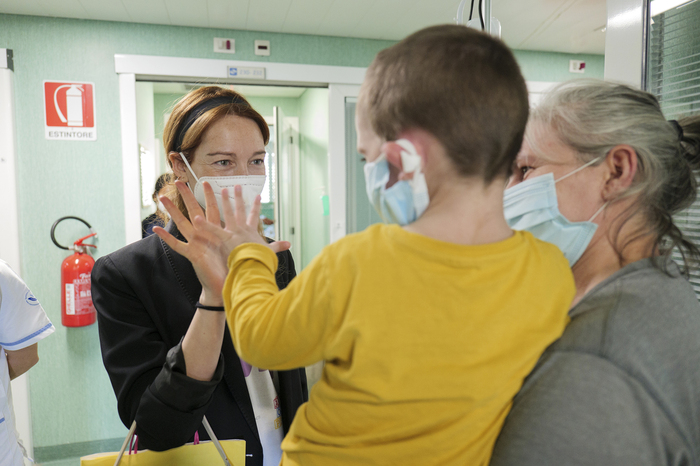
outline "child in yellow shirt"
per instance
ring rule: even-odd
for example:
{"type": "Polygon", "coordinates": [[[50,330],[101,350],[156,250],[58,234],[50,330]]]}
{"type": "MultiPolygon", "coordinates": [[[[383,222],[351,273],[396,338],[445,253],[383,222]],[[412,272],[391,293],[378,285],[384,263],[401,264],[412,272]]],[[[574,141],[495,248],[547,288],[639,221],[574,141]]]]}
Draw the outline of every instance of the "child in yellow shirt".
{"type": "Polygon", "coordinates": [[[223,203],[226,228],[221,228],[214,194],[207,184],[207,221],[185,184],[177,183],[194,221],[192,225],[164,198],[163,202],[189,243],[181,243],[161,229],[156,232],[174,249],[190,259],[202,281],[218,274],[210,257],[227,258],[228,272],[222,289],[227,321],[239,357],[257,367],[279,371],[326,361],[322,377],[312,390],[308,401],[298,411],[283,445],[282,465],[440,464],[485,465],[515,394],[545,348],[563,333],[575,287],[567,261],[556,247],[509,228],[503,215],[503,190],[521,143],[528,113],[527,88],[512,53],[496,38],[459,26],[436,26],[418,32],[379,54],[368,70],[357,105],[358,150],[366,157],[366,181],[370,201],[389,224],[376,225],[329,245],[281,292],[275,284],[276,254],[256,232],[259,198],[247,218],[240,187],[235,188],[236,207],[223,203]]]}

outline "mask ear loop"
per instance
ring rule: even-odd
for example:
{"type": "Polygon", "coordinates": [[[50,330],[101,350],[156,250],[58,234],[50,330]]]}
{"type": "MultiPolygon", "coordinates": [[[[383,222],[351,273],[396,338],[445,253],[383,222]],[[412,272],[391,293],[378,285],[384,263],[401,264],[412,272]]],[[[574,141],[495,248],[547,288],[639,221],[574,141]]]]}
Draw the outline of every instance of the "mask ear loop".
{"type": "MultiPolygon", "coordinates": [[[[556,183],[565,179],[586,168],[592,165],[601,159],[603,157],[598,157],[585,164],[569,173],[558,179],[554,181],[556,183]]],[[[606,208],[610,201],[606,201],[593,215],[587,222],[591,222],[606,208]]]]}
{"type": "Polygon", "coordinates": [[[559,182],[567,178],[588,167],[592,165],[601,159],[601,157],[598,157],[581,166],[569,173],[556,180],[555,179],[555,183],[559,182]]]}
{"type": "MultiPolygon", "coordinates": [[[[179,153],[179,154],[187,167],[197,183],[199,182],[199,180],[191,168],[191,167],[186,158],[182,152],[179,153]]],[[[189,185],[189,183],[187,183],[188,187],[190,187],[190,191],[192,189],[189,185]]]]}
{"type": "Polygon", "coordinates": [[[609,203],[609,201],[606,201],[593,215],[588,221],[588,222],[592,222],[607,206],[609,203]]]}

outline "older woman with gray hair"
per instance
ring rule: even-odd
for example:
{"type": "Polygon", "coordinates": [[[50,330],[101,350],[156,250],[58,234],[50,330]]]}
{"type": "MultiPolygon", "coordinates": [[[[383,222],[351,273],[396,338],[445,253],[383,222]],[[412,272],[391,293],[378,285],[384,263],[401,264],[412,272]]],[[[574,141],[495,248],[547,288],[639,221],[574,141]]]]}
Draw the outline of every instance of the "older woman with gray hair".
{"type": "Polygon", "coordinates": [[[532,112],[524,144],[504,197],[506,218],[514,229],[524,229],[560,247],[572,266],[577,292],[570,314],[571,321],[561,338],[545,352],[516,397],[493,454],[491,465],[700,465],[700,305],[684,274],[700,253],[675,224],[672,216],[691,205],[697,194],[696,172],[700,166],[700,117],[667,122],[654,95],[622,85],[595,81],[579,81],[560,85],[532,112]],[[673,249],[681,252],[685,262],[680,268],[670,258],[673,249]]]}

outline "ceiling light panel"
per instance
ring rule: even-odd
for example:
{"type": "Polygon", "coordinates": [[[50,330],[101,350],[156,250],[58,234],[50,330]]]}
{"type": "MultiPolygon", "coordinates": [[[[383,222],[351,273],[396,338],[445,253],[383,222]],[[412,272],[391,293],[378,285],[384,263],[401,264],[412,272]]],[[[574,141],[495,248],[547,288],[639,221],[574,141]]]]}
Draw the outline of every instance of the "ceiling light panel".
{"type": "Polygon", "coordinates": [[[131,22],[131,19],[126,9],[121,1],[107,0],[79,0],[89,19],[114,21],[131,22]]]}
{"type": "Polygon", "coordinates": [[[208,14],[208,19],[209,27],[220,29],[234,29],[245,30],[248,18],[248,14],[250,6],[253,2],[246,0],[207,0],[208,14]]]}
{"type": "Polygon", "coordinates": [[[357,37],[356,32],[360,22],[366,15],[375,0],[355,0],[353,1],[334,1],[325,16],[325,20],[318,26],[317,33],[323,35],[353,37],[357,37]]]}
{"type": "Polygon", "coordinates": [[[208,6],[206,1],[196,2],[189,0],[163,0],[165,4],[170,19],[173,25],[184,25],[196,27],[209,27],[208,14],[208,6]]]}
{"type": "Polygon", "coordinates": [[[290,8],[292,4],[292,0],[268,0],[264,2],[255,0],[250,2],[246,27],[248,30],[261,31],[280,31],[282,28],[290,8]]]}
{"type": "Polygon", "coordinates": [[[121,0],[121,2],[125,8],[132,22],[141,23],[155,24],[172,25],[169,15],[164,2],[160,1],[126,0],[121,0]]]}

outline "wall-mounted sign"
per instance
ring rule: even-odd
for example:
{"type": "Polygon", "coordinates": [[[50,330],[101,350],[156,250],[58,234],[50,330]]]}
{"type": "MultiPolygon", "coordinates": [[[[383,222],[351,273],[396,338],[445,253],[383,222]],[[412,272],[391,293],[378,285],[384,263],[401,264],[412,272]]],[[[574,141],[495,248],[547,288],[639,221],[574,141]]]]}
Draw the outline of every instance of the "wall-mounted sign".
{"type": "Polygon", "coordinates": [[[572,73],[585,73],[585,69],[586,65],[585,61],[570,60],[570,67],[569,72],[572,73]]]}
{"type": "Polygon", "coordinates": [[[265,79],[265,67],[251,67],[231,66],[227,66],[227,77],[232,78],[260,79],[265,79]]]}
{"type": "Polygon", "coordinates": [[[83,82],[58,82],[44,81],[45,138],[52,140],[77,140],[92,141],[96,140],[94,84],[83,82]]]}

